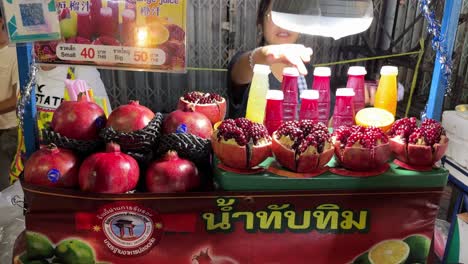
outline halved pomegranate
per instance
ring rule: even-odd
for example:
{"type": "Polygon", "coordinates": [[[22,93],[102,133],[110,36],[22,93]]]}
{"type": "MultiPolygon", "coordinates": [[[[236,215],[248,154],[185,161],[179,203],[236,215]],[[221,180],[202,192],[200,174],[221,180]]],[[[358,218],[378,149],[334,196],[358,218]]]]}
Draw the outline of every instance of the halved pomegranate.
{"type": "Polygon", "coordinates": [[[418,129],[415,117],[399,119],[394,123],[389,132],[390,142],[390,147],[396,158],[398,160],[409,165],[420,166],[431,166],[442,158],[448,147],[448,139],[445,134],[445,130],[438,121],[431,119],[424,120],[418,129]]]}
{"type": "Polygon", "coordinates": [[[225,116],[226,112],[226,100],[218,94],[214,93],[206,93],[195,91],[187,93],[179,99],[177,109],[182,110],[189,108],[193,109],[193,111],[201,113],[208,117],[208,118],[213,125],[218,122],[223,120],[225,116]]]}
{"type": "Polygon", "coordinates": [[[231,168],[244,169],[249,169],[258,165],[271,155],[271,139],[266,128],[263,124],[255,123],[245,118],[239,118],[237,119],[228,119],[223,121],[214,132],[211,139],[213,151],[223,164],[231,168]]]}
{"type": "Polygon", "coordinates": [[[332,138],[335,149],[335,153],[340,164],[347,169],[359,171],[369,171],[382,168],[389,159],[391,153],[388,138],[380,128],[372,127],[365,128],[357,125],[352,127],[344,126],[339,127],[333,134],[332,138]]]}
{"type": "Polygon", "coordinates": [[[283,123],[273,135],[272,140],[272,151],[277,161],[283,166],[293,171],[302,173],[315,171],[324,167],[330,160],[333,156],[333,147],[331,143],[331,137],[326,126],[322,123],[310,120],[303,120],[299,121],[291,121],[283,123]]]}

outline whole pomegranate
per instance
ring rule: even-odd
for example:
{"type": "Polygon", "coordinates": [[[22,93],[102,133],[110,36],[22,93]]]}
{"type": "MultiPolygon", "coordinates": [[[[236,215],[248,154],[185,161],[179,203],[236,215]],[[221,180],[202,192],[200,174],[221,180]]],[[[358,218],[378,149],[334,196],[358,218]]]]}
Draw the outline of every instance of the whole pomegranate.
{"type": "Polygon", "coordinates": [[[190,110],[175,110],[168,115],[165,119],[163,123],[163,133],[168,134],[178,132],[182,132],[192,134],[200,137],[204,139],[208,139],[212,135],[213,131],[212,125],[209,119],[202,113],[194,112],[190,110]]]}
{"type": "Polygon", "coordinates": [[[155,117],[155,114],[148,108],[144,106],[140,105],[138,101],[130,101],[128,104],[120,106],[113,110],[109,116],[105,127],[111,127],[115,130],[119,132],[124,132],[126,133],[135,131],[140,130],[146,127],[151,120],[155,117]]]}
{"type": "Polygon", "coordinates": [[[214,93],[206,93],[194,91],[187,93],[182,97],[181,96],[179,100],[177,109],[182,110],[192,108],[195,112],[199,112],[205,115],[210,120],[213,125],[220,121],[224,119],[226,112],[226,100],[218,94],[214,93]]]}
{"type": "Polygon", "coordinates": [[[331,142],[331,137],[327,127],[322,123],[310,120],[302,120],[300,121],[290,121],[286,122],[279,127],[277,131],[273,133],[272,140],[272,151],[277,161],[283,166],[293,171],[302,173],[307,172],[312,172],[324,167],[330,160],[333,156],[334,151],[331,142]]]}
{"type": "Polygon", "coordinates": [[[185,192],[195,189],[200,186],[200,178],[198,170],[194,163],[188,160],[180,158],[175,151],[169,151],[160,159],[151,163],[146,173],[146,185],[149,192],[158,193],[185,192]]]}
{"type": "Polygon", "coordinates": [[[266,128],[263,124],[255,123],[245,118],[239,118],[237,119],[227,119],[222,122],[212,136],[211,140],[213,151],[222,163],[228,167],[242,169],[249,169],[258,165],[271,155],[271,139],[266,128]]]}
{"type": "Polygon", "coordinates": [[[136,160],[130,156],[121,152],[118,144],[113,143],[109,143],[106,148],[106,152],[96,153],[85,159],[79,170],[79,181],[80,189],[87,192],[104,193],[125,193],[132,190],[136,187],[139,177],[139,167],[136,160]]]}
{"type": "Polygon", "coordinates": [[[33,153],[27,161],[24,168],[24,178],[25,182],[38,185],[53,187],[61,187],[72,188],[78,186],[78,175],[80,164],[78,156],[68,149],[59,148],[52,144],[50,144],[33,153]]]}
{"type": "Polygon", "coordinates": [[[98,139],[100,129],[104,127],[106,122],[106,117],[102,108],[93,102],[87,101],[86,96],[79,96],[78,101],[63,101],[55,111],[52,118],[51,127],[53,131],[71,139],[84,140],[94,140],[98,139]]]}
{"type": "Polygon", "coordinates": [[[417,126],[416,117],[398,119],[392,126],[388,133],[390,138],[390,147],[397,159],[409,165],[422,166],[431,166],[443,157],[448,147],[448,139],[445,135],[445,131],[439,122],[433,119],[427,119],[423,121],[420,127],[417,126]]]}
{"type": "Polygon", "coordinates": [[[380,128],[372,127],[364,127],[355,125],[351,127],[347,126],[340,126],[333,134],[332,140],[334,144],[336,157],[341,165],[349,170],[366,171],[370,171],[375,169],[379,169],[389,160],[391,152],[387,137],[380,128]]]}

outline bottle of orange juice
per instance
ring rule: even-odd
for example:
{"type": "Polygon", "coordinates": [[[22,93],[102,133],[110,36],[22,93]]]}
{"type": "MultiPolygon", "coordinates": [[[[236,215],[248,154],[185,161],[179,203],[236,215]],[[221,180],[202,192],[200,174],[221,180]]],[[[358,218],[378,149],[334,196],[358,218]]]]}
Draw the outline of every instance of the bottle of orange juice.
{"type": "Polygon", "coordinates": [[[382,66],[380,73],[381,75],[376,94],[375,98],[374,107],[384,109],[391,113],[395,116],[396,115],[397,101],[397,82],[398,68],[394,66],[382,66]]]}

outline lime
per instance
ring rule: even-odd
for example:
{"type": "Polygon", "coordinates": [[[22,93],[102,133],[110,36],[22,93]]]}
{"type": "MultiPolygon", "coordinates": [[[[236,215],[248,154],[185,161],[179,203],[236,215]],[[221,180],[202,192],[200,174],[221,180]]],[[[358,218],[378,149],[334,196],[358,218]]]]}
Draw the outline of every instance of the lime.
{"type": "Polygon", "coordinates": [[[41,234],[33,232],[26,232],[26,249],[29,261],[30,260],[51,258],[54,254],[54,249],[52,244],[50,240],[45,236],[41,234]]]}
{"type": "Polygon", "coordinates": [[[410,254],[409,252],[408,262],[413,263],[426,263],[427,258],[430,250],[431,243],[430,239],[425,236],[421,235],[412,235],[403,240],[406,242],[410,248],[410,254]]]}
{"type": "Polygon", "coordinates": [[[359,256],[353,260],[352,264],[371,264],[371,262],[370,262],[368,257],[369,253],[370,252],[365,252],[363,253],[359,256]]]}
{"type": "Polygon", "coordinates": [[[63,241],[58,244],[56,248],[55,253],[60,263],[69,264],[95,264],[94,252],[92,248],[85,242],[77,239],[69,239],[63,241]]]}
{"type": "Polygon", "coordinates": [[[385,240],[375,245],[370,249],[369,254],[369,259],[371,264],[402,264],[407,260],[410,250],[409,246],[405,242],[401,240],[385,240]]]}
{"type": "Polygon", "coordinates": [[[388,111],[384,109],[376,108],[364,108],[359,111],[355,117],[356,124],[361,126],[368,127],[372,126],[381,128],[385,133],[391,126],[395,120],[393,114],[388,111]]]}
{"type": "Polygon", "coordinates": [[[14,264],[49,264],[49,262],[48,261],[44,259],[38,260],[29,260],[27,253],[23,253],[23,254],[14,258],[14,264]]]}

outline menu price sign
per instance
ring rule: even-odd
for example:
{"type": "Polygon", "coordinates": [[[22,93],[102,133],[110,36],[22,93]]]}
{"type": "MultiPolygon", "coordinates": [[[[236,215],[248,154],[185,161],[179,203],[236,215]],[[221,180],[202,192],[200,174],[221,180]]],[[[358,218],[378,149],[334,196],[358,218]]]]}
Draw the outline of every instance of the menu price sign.
{"type": "Polygon", "coordinates": [[[166,60],[166,54],[163,50],[158,49],[127,47],[121,47],[98,45],[72,44],[61,43],[57,47],[57,56],[60,60],[69,61],[78,61],[85,62],[91,60],[98,63],[123,64],[138,64],[145,65],[152,64],[150,65],[160,66],[164,64],[166,60]]]}
{"type": "Polygon", "coordinates": [[[34,47],[36,59],[39,63],[58,64],[93,65],[114,68],[139,69],[174,72],[184,72],[186,65],[185,24],[186,4],[185,0],[62,0],[57,1],[62,39],[58,41],[36,42],[34,47]]]}

